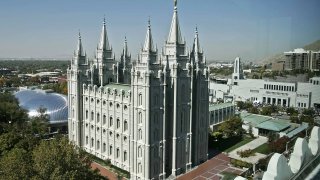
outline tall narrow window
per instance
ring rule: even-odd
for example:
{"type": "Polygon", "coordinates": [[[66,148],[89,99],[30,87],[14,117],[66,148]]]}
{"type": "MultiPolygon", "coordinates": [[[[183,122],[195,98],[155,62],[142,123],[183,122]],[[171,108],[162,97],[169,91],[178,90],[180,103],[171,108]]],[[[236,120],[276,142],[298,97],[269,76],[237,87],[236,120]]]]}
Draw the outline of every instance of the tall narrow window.
{"type": "Polygon", "coordinates": [[[106,124],[106,115],[103,115],[103,124],[106,124]]]}
{"type": "Polygon", "coordinates": [[[112,145],[110,145],[109,150],[109,155],[112,155],[113,148],[112,145]]]}
{"type": "Polygon", "coordinates": [[[113,119],[114,118],[110,117],[109,124],[110,128],[113,124],[113,119]]]}
{"type": "Polygon", "coordinates": [[[97,122],[100,122],[100,115],[101,114],[97,113],[97,122]]]}
{"type": "Polygon", "coordinates": [[[138,117],[138,122],[139,124],[142,123],[142,114],[143,113],[139,112],[138,117]]]}
{"type": "Polygon", "coordinates": [[[85,114],[85,118],[88,119],[88,110],[86,110],[85,114]]]}
{"type": "Polygon", "coordinates": [[[116,152],[116,156],[118,159],[120,155],[120,151],[119,148],[117,148],[116,152]]]}
{"type": "Polygon", "coordinates": [[[94,120],[94,112],[92,110],[91,115],[91,120],[94,120]]]}
{"type": "Polygon", "coordinates": [[[127,153],[128,152],[124,151],[123,158],[124,161],[128,160],[127,159],[127,153]]]}
{"type": "Polygon", "coordinates": [[[120,128],[120,121],[121,120],[117,119],[117,128],[120,128]]]}
{"type": "Polygon", "coordinates": [[[103,143],[103,152],[107,151],[106,150],[106,143],[103,143]]]}
{"type": "Polygon", "coordinates": [[[124,124],[124,131],[127,131],[128,129],[128,123],[125,119],[124,124]]]}
{"type": "Polygon", "coordinates": [[[142,104],[142,96],[141,92],[138,96],[138,105],[141,106],[142,104]]]}

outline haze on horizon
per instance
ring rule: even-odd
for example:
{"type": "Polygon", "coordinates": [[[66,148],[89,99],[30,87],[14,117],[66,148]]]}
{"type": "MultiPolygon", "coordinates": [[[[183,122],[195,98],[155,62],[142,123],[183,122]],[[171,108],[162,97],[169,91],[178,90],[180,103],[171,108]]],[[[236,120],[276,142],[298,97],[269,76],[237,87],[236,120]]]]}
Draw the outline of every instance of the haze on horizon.
{"type": "MultiPolygon", "coordinates": [[[[63,0],[48,1],[38,0],[21,1],[17,0],[5,0],[0,2],[0,58],[14,57],[19,58],[44,57],[49,58],[70,58],[76,48],[79,28],[81,32],[83,45],[89,58],[93,58],[100,34],[103,17],[106,17],[109,41],[113,48],[117,59],[122,49],[125,35],[128,40],[129,50],[135,59],[145,38],[148,18],[150,15],[154,42],[161,51],[170,27],[173,10],[173,0],[142,0],[138,1],[126,0],[109,0],[101,1],[71,0],[67,1],[63,0]]],[[[237,56],[241,56],[245,60],[254,61],[262,59],[268,56],[302,46],[320,39],[320,0],[314,0],[270,0],[266,1],[248,0],[179,0],[178,5],[178,12],[182,35],[185,39],[190,50],[196,25],[199,32],[201,46],[204,50],[207,60],[232,60],[237,56]]]]}

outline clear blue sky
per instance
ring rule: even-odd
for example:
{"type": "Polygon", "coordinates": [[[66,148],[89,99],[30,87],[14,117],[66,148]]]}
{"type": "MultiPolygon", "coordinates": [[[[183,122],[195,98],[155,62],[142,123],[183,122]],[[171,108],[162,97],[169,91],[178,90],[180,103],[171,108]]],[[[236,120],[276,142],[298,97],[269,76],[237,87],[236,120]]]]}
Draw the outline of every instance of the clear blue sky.
{"type": "MultiPolygon", "coordinates": [[[[173,0],[167,0],[54,0],[50,1],[42,0],[0,0],[0,57],[50,57],[59,58],[70,57],[76,47],[78,30],[81,30],[83,45],[88,55],[92,58],[98,41],[101,29],[103,16],[105,15],[110,43],[113,47],[118,58],[122,48],[124,36],[127,36],[130,51],[135,58],[138,53],[145,36],[148,18],[150,15],[154,40],[160,50],[169,31],[173,9],[173,0]]],[[[191,47],[194,34],[194,29],[197,24],[200,35],[200,42],[208,60],[231,60],[240,55],[244,60],[257,60],[270,55],[299,47],[314,41],[320,39],[320,0],[314,0],[181,0],[178,3],[178,10],[181,29],[188,46],[191,47]]]]}

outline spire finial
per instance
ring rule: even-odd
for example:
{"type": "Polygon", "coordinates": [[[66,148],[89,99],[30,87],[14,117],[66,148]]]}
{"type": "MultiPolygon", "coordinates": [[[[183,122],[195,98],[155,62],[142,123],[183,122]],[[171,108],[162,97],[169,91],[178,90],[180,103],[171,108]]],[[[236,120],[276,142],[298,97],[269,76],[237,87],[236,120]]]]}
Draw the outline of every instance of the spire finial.
{"type": "Polygon", "coordinates": [[[107,25],[106,24],[105,14],[103,20],[103,25],[107,25]]]}
{"type": "Polygon", "coordinates": [[[195,33],[198,34],[198,29],[196,24],[195,33]]]}
{"type": "Polygon", "coordinates": [[[81,33],[79,28],[78,30],[78,36],[80,40],[81,38],[81,33]]]}
{"type": "Polygon", "coordinates": [[[151,26],[151,19],[149,15],[148,20],[148,28],[152,27],[151,26]]]}
{"type": "Polygon", "coordinates": [[[177,10],[177,0],[174,0],[174,9],[177,10]]]}

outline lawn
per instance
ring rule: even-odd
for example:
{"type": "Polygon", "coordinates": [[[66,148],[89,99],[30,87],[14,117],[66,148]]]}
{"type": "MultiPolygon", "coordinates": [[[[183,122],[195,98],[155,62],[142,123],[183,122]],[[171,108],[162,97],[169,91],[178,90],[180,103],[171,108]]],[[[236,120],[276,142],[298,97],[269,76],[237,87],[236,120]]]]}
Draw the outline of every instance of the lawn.
{"type": "Polygon", "coordinates": [[[266,154],[267,155],[271,152],[269,147],[267,143],[265,143],[261,145],[254,149],[253,151],[257,153],[266,154]]]}
{"type": "Polygon", "coordinates": [[[223,175],[223,176],[222,180],[234,180],[237,176],[238,175],[233,173],[227,172],[221,172],[223,173],[219,173],[222,175],[223,175]]]}
{"type": "Polygon", "coordinates": [[[252,141],[253,139],[254,141],[254,138],[244,137],[243,138],[243,139],[232,146],[226,149],[224,152],[230,152],[248,143],[252,141]]]}
{"type": "Polygon", "coordinates": [[[233,137],[225,139],[225,138],[222,139],[218,141],[210,141],[210,147],[220,151],[226,152],[230,152],[239,147],[252,141],[255,138],[251,138],[249,137],[246,136],[242,137],[233,137]]]}

